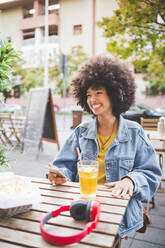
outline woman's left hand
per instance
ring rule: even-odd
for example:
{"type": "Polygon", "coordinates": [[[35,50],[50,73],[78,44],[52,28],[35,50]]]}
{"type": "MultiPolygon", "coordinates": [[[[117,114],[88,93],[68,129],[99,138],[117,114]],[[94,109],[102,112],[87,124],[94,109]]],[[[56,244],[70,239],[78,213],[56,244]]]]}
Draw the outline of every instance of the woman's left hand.
{"type": "Polygon", "coordinates": [[[124,198],[128,193],[131,197],[133,194],[134,184],[132,180],[131,179],[127,177],[127,178],[122,179],[122,180],[110,183],[103,184],[109,188],[113,188],[112,191],[112,195],[115,197],[119,197],[124,198]]]}

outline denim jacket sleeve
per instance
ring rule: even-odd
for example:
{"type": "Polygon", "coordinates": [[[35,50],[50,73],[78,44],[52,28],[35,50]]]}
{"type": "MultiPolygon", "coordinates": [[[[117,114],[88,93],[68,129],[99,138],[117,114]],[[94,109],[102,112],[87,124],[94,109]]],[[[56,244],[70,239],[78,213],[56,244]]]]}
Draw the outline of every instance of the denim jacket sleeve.
{"type": "Polygon", "coordinates": [[[77,134],[75,129],[74,131],[69,137],[64,144],[53,163],[54,165],[58,166],[61,172],[71,181],[77,181],[77,162],[78,158],[76,150],[76,146],[79,146],[78,139],[78,132],[77,134]]]}
{"type": "Polygon", "coordinates": [[[127,177],[130,177],[134,182],[134,197],[140,200],[146,200],[144,201],[150,200],[156,191],[159,185],[161,178],[162,174],[161,171],[155,151],[151,143],[146,136],[143,129],[140,129],[139,138],[137,141],[137,147],[134,164],[134,169],[127,174],[127,177]]]}

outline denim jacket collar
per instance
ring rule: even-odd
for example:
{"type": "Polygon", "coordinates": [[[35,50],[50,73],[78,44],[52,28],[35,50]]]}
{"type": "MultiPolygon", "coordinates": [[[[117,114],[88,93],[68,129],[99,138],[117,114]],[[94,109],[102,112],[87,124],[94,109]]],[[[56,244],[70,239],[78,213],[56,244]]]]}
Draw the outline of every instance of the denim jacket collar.
{"type": "MultiPolygon", "coordinates": [[[[131,135],[130,137],[128,130],[128,127],[125,120],[121,115],[119,118],[119,125],[117,134],[114,140],[115,143],[121,142],[125,142],[131,139],[131,135]]],[[[84,128],[85,128],[85,130],[82,135],[85,137],[83,138],[91,139],[95,139],[97,136],[97,118],[95,118],[90,122],[81,124],[81,127],[84,128]]]]}

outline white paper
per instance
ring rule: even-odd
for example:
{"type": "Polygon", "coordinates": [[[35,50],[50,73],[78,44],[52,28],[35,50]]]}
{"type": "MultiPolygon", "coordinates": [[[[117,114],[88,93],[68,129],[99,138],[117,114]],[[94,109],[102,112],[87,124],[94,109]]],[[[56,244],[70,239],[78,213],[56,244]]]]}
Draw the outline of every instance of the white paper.
{"type": "Polygon", "coordinates": [[[32,182],[28,179],[14,174],[15,173],[9,172],[1,172],[0,175],[0,209],[5,209],[32,204],[39,203],[40,201],[40,195],[38,187],[31,183],[32,182]]]}

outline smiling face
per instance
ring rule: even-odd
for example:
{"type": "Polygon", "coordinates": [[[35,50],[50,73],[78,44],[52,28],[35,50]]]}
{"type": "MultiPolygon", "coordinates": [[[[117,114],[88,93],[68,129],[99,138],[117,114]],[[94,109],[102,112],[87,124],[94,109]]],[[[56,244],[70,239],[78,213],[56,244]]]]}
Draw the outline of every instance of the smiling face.
{"type": "Polygon", "coordinates": [[[103,87],[101,87],[98,89],[89,88],[87,91],[87,103],[89,107],[94,114],[98,116],[101,115],[99,116],[106,114],[112,114],[112,107],[111,102],[105,88],[103,87]]]}

